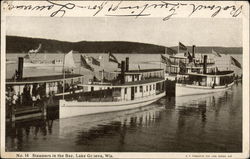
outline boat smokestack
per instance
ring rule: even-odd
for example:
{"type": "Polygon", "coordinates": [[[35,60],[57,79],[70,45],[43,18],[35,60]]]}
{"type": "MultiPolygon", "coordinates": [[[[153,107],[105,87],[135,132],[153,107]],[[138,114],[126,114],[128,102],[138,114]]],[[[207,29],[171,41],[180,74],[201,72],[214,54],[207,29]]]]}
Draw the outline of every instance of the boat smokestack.
{"type": "Polygon", "coordinates": [[[121,61],[121,70],[120,79],[120,83],[123,84],[125,83],[125,68],[126,70],[125,66],[126,68],[125,64],[126,66],[125,61],[121,61]]]}
{"type": "Polygon", "coordinates": [[[207,55],[204,55],[203,69],[203,74],[206,74],[207,72],[207,55]]]}
{"type": "Polygon", "coordinates": [[[193,45],[192,48],[192,57],[195,58],[195,47],[197,46],[193,45]]]}
{"type": "Polygon", "coordinates": [[[129,57],[126,57],[126,65],[125,70],[126,72],[129,71],[129,57]]]}
{"type": "Polygon", "coordinates": [[[18,60],[18,66],[17,79],[22,79],[23,77],[23,64],[24,58],[23,57],[19,57],[18,60]]]}

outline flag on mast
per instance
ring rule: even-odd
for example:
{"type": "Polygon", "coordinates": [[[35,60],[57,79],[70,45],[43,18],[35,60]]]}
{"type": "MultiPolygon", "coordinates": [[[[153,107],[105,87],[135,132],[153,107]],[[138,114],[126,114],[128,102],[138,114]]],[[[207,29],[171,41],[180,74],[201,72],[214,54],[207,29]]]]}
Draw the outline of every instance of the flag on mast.
{"type": "Polygon", "coordinates": [[[165,50],[165,54],[167,55],[171,55],[172,56],[178,53],[174,50],[170,48],[166,47],[165,50]]]}
{"type": "Polygon", "coordinates": [[[212,49],[212,54],[213,54],[218,57],[221,57],[221,55],[212,49]]]}
{"type": "Polygon", "coordinates": [[[232,66],[233,65],[234,65],[239,68],[242,68],[241,64],[234,58],[231,56],[230,57],[232,66]]]}
{"type": "Polygon", "coordinates": [[[178,45],[179,51],[179,53],[183,51],[187,51],[187,47],[183,44],[180,42],[179,43],[179,47],[178,45]]]}
{"type": "Polygon", "coordinates": [[[119,63],[116,57],[111,53],[109,53],[109,62],[113,62],[118,64],[118,68],[121,68],[121,63],[119,63]]]}
{"type": "Polygon", "coordinates": [[[81,66],[93,72],[94,70],[87,62],[83,56],[81,54],[81,66]]]}
{"type": "Polygon", "coordinates": [[[100,66],[100,62],[96,59],[93,57],[91,57],[92,61],[92,64],[95,65],[100,66]]]}
{"type": "Polygon", "coordinates": [[[162,55],[161,56],[161,63],[163,63],[167,65],[167,66],[171,66],[171,60],[168,58],[162,55]]]}
{"type": "Polygon", "coordinates": [[[109,53],[109,62],[110,62],[118,63],[119,65],[119,63],[116,57],[111,53],[109,53]]]}
{"type": "Polygon", "coordinates": [[[92,64],[95,65],[100,66],[100,62],[96,59],[93,57],[88,56],[84,56],[85,59],[88,64],[92,64]]]}

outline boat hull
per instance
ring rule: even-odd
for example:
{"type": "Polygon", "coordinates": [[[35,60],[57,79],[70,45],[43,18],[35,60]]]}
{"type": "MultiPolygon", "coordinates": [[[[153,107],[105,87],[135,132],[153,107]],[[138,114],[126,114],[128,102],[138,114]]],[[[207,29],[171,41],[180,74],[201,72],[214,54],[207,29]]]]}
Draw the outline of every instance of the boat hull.
{"type": "Polygon", "coordinates": [[[226,90],[230,88],[231,88],[234,83],[233,81],[232,83],[231,83],[226,86],[227,85],[221,86],[217,86],[213,88],[211,87],[202,86],[190,85],[181,84],[177,83],[176,86],[176,96],[180,96],[193,95],[204,94],[217,92],[226,90]]]}
{"type": "Polygon", "coordinates": [[[59,103],[59,118],[66,118],[76,116],[94,114],[108,112],[119,111],[137,108],[148,105],[156,101],[164,96],[165,96],[165,92],[164,92],[157,95],[150,96],[139,99],[137,99],[130,101],[109,102],[84,102],[70,101],[60,100],[59,103]]]}

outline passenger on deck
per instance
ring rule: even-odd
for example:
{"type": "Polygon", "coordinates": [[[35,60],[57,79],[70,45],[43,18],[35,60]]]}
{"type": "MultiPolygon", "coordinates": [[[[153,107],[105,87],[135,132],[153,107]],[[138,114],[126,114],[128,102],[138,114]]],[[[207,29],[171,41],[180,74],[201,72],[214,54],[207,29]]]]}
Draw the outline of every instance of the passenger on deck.
{"type": "Polygon", "coordinates": [[[63,87],[62,82],[58,82],[58,93],[62,93],[63,91],[63,87]]]}
{"type": "Polygon", "coordinates": [[[69,93],[72,94],[73,92],[73,87],[72,83],[69,87],[69,93]]]}
{"type": "Polygon", "coordinates": [[[26,84],[24,87],[23,92],[23,104],[29,104],[33,101],[32,100],[30,92],[30,86],[26,84]]]}
{"type": "Polygon", "coordinates": [[[11,94],[10,96],[11,92],[10,94],[10,89],[8,89],[6,93],[6,103],[9,107],[11,104],[11,94]]]}
{"type": "Polygon", "coordinates": [[[65,89],[64,87],[65,92],[69,92],[69,89],[70,87],[68,83],[65,83],[65,89]]]}
{"type": "Polygon", "coordinates": [[[35,96],[36,97],[38,92],[37,89],[37,84],[33,84],[32,92],[32,96],[35,96]]]}
{"type": "Polygon", "coordinates": [[[12,100],[12,103],[14,107],[15,109],[16,107],[16,105],[18,98],[15,92],[14,93],[12,100]]]}

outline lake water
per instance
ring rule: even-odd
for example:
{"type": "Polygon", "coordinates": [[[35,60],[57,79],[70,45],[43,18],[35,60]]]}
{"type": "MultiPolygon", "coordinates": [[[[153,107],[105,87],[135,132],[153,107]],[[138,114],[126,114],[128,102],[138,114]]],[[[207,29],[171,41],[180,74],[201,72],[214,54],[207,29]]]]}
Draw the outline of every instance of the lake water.
{"type": "MultiPolygon", "coordinates": [[[[242,152],[242,84],[240,83],[228,90],[222,92],[197,96],[175,97],[165,97],[150,105],[139,109],[117,112],[77,117],[58,120],[58,112],[49,112],[49,117],[45,120],[38,120],[22,122],[18,122],[14,125],[6,125],[6,151],[40,151],[49,152],[75,151],[82,152],[100,151],[113,152],[242,152]]],[[[164,67],[159,63],[160,59],[160,54],[132,54],[114,54],[119,61],[128,56],[130,57],[130,69],[138,69],[139,64],[141,69],[148,68],[157,68],[164,67]]],[[[89,76],[96,74],[101,70],[111,71],[117,69],[117,64],[108,62],[107,54],[90,54],[90,56],[96,57],[103,56],[100,67],[95,67],[95,73],[91,72],[83,68],[82,69],[76,68],[75,73],[80,73],[89,76]]],[[[222,55],[222,58],[215,58],[216,64],[219,68],[224,69],[229,68],[235,70],[236,74],[242,74],[242,70],[230,65],[230,56],[234,56],[242,65],[242,55],[222,55]]],[[[60,69],[48,68],[39,69],[35,68],[24,68],[24,76],[38,76],[52,74],[61,74],[60,69]]],[[[17,68],[17,64],[6,64],[6,78],[11,78],[17,68]]],[[[46,59],[50,60],[63,58],[63,54],[47,54],[46,59]]],[[[17,61],[17,57],[25,55],[21,54],[7,54],[7,59],[17,61]]],[[[80,54],[74,54],[74,60],[79,67],[80,61],[80,54]]],[[[43,59],[45,54],[38,54],[37,57],[43,59]]]]}
{"type": "Polygon", "coordinates": [[[193,96],[177,97],[165,97],[150,105],[142,108],[118,112],[100,114],[63,119],[50,118],[45,120],[37,120],[26,122],[18,122],[13,126],[7,124],[6,133],[6,151],[28,151],[61,152],[65,151],[70,152],[138,152],[242,152],[242,84],[240,83],[235,85],[229,90],[211,94],[193,96]]]}

